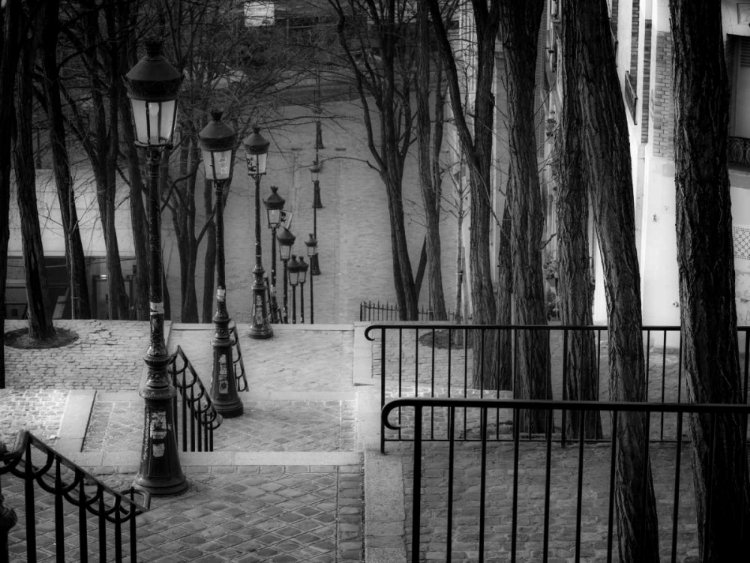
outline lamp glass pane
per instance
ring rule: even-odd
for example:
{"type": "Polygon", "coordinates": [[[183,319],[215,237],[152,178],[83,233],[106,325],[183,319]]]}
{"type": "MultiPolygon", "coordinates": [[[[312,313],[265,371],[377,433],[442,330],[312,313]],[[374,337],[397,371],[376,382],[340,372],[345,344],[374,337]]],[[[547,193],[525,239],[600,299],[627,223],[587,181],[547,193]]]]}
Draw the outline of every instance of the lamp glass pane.
{"type": "Polygon", "coordinates": [[[160,124],[159,135],[162,144],[167,144],[170,142],[172,137],[176,119],[177,105],[177,99],[173,100],[168,100],[161,102],[160,124]]]}
{"type": "Polygon", "coordinates": [[[136,138],[139,143],[146,144],[148,140],[147,120],[146,101],[132,98],[130,98],[133,117],[133,119],[136,131],[136,138]]]}
{"type": "Polygon", "coordinates": [[[215,180],[227,180],[231,175],[232,149],[224,151],[217,151],[213,153],[214,162],[215,180]]]}
{"type": "Polygon", "coordinates": [[[279,227],[281,215],[281,210],[275,209],[267,209],[268,223],[268,227],[272,229],[279,227]]]}
{"type": "Polygon", "coordinates": [[[290,284],[295,287],[299,282],[299,278],[300,274],[299,271],[294,271],[290,270],[289,273],[290,284]]]}
{"type": "Polygon", "coordinates": [[[304,268],[300,270],[299,275],[299,283],[304,284],[306,280],[307,271],[309,266],[305,266],[304,268]]]}
{"type": "Polygon", "coordinates": [[[309,245],[307,247],[307,257],[311,257],[317,254],[317,246],[309,245]]]}
{"type": "Polygon", "coordinates": [[[262,175],[266,173],[266,166],[267,154],[258,154],[260,155],[256,155],[257,161],[257,169],[258,173],[262,175]]]}
{"type": "Polygon", "coordinates": [[[287,260],[290,258],[291,254],[292,246],[290,245],[280,245],[279,252],[281,261],[282,260],[287,260]]]}

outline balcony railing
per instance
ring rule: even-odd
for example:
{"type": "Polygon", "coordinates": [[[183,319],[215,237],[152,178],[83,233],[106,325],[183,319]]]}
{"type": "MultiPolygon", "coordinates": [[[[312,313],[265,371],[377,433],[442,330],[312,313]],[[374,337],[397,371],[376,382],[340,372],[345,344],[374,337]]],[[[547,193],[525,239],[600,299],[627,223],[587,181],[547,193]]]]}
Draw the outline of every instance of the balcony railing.
{"type": "Polygon", "coordinates": [[[638,97],[636,91],[636,77],[632,76],[629,71],[625,71],[625,97],[626,105],[630,112],[634,124],[637,124],[637,117],[636,110],[638,97]]]}

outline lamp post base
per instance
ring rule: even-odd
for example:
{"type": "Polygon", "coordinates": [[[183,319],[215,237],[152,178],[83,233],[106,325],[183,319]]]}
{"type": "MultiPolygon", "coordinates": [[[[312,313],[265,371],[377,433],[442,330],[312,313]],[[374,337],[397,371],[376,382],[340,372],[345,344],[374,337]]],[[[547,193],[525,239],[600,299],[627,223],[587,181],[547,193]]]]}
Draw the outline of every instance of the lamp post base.
{"type": "Polygon", "coordinates": [[[315,255],[310,256],[310,271],[311,275],[317,276],[321,274],[319,266],[318,254],[313,254],[315,255]]]}
{"type": "Polygon", "coordinates": [[[214,352],[213,373],[211,390],[210,394],[215,410],[225,418],[232,418],[242,415],[244,411],[243,403],[237,393],[236,381],[232,353],[232,343],[231,339],[218,336],[222,328],[218,328],[216,337],[212,341],[214,352]]]}
{"type": "Polygon", "coordinates": [[[267,313],[268,309],[265,297],[265,285],[263,282],[263,272],[262,267],[256,266],[253,272],[255,276],[255,281],[253,289],[252,324],[249,331],[249,336],[254,339],[267,339],[273,337],[273,331],[269,322],[267,313]]]}
{"type": "Polygon", "coordinates": [[[143,436],[140,468],[134,482],[133,486],[154,495],[171,495],[181,493],[187,489],[188,483],[180,465],[174,428],[174,418],[173,401],[176,391],[169,381],[166,372],[169,356],[152,356],[146,355],[145,361],[152,373],[140,394],[145,403],[143,436]]]}

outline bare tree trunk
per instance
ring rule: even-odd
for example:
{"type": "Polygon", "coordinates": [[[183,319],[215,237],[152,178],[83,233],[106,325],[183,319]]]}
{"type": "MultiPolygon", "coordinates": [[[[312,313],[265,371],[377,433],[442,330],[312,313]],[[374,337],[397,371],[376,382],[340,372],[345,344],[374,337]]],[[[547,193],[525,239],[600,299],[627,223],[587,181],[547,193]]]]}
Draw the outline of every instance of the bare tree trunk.
{"type": "MultiPolygon", "coordinates": [[[[505,74],[508,99],[508,124],[510,151],[509,192],[511,220],[511,242],[513,282],[513,293],[517,325],[547,325],[542,265],[541,244],[544,225],[543,207],[539,182],[536,145],[534,96],[538,37],[545,0],[529,0],[523,3],[501,2],[500,15],[506,61],[505,74]]],[[[549,351],[549,335],[546,331],[530,330],[517,330],[517,399],[552,399],[549,351]]],[[[547,413],[538,410],[523,412],[520,421],[522,428],[541,433],[546,427],[547,413]]]]}
{"type": "MultiPolygon", "coordinates": [[[[572,27],[566,55],[574,58],[575,80],[583,127],[582,136],[586,158],[591,202],[604,265],[608,315],[611,400],[643,403],[646,399],[645,375],[641,325],[640,275],[636,250],[633,190],[627,123],[616,67],[605,0],[580,0],[568,3],[562,13],[564,24],[572,27]]],[[[638,413],[620,413],[618,423],[615,498],[620,560],[624,561],[655,562],[659,560],[657,519],[650,460],[647,447],[648,435],[647,417],[638,413]]]]}
{"type": "MultiPolygon", "coordinates": [[[[683,351],[691,398],[695,403],[744,404],[738,352],[730,188],[726,159],[729,121],[729,86],[725,64],[720,4],[672,0],[670,7],[674,54],[674,97],[676,101],[675,144],[675,167],[677,214],[677,238],[683,351]]],[[[746,444],[746,422],[739,416],[713,418],[710,414],[690,417],[693,460],[693,479],[695,491],[701,562],[719,562],[737,560],[738,554],[750,551],[750,493],[746,444]]]]}
{"type": "MultiPolygon", "coordinates": [[[[129,183],[130,215],[134,246],[136,267],[134,277],[132,301],[135,309],[135,318],[142,321],[150,319],[148,272],[149,271],[148,224],[143,196],[145,189],[141,172],[139,155],[135,143],[135,134],[133,126],[130,103],[127,97],[120,92],[119,102],[123,147],[127,164],[129,183]]],[[[120,45],[120,74],[124,75],[137,62],[136,37],[136,29],[133,12],[129,2],[118,2],[118,24],[122,34],[120,45]]]]}
{"type": "Polygon", "coordinates": [[[4,327],[5,317],[5,289],[7,278],[7,256],[10,233],[9,228],[9,217],[10,207],[12,147],[11,141],[15,128],[15,111],[14,94],[19,53],[19,47],[24,38],[20,33],[21,29],[20,20],[21,2],[10,2],[4,9],[0,9],[0,123],[4,124],[6,134],[0,135],[0,289],[0,329],[0,390],[6,386],[4,355],[5,335],[4,327]]]}
{"type": "Polygon", "coordinates": [[[43,22],[36,16],[33,21],[26,22],[35,32],[30,41],[26,41],[21,49],[18,82],[16,90],[16,126],[13,151],[17,190],[17,198],[20,215],[28,308],[29,336],[34,339],[45,340],[55,336],[51,310],[47,306],[47,284],[36,194],[36,181],[34,157],[32,124],[33,110],[33,81],[34,61],[41,34],[39,28],[43,22]]]}
{"type": "MultiPolygon", "coordinates": [[[[436,0],[427,0],[437,43],[445,70],[454,121],[462,152],[465,157],[469,170],[471,227],[469,245],[469,260],[473,321],[478,324],[492,324],[496,318],[496,303],[492,285],[493,275],[490,259],[490,222],[492,215],[492,196],[491,179],[494,113],[496,109],[493,92],[494,82],[495,47],[499,26],[499,1],[471,0],[471,6],[475,22],[476,42],[474,46],[476,57],[474,89],[477,95],[474,100],[473,129],[469,122],[465,109],[457,64],[445,26],[441,3],[436,0]]],[[[474,351],[472,385],[477,388],[497,389],[499,383],[497,367],[497,339],[493,337],[488,341],[477,335],[471,343],[474,351]]]]}
{"type": "MultiPolygon", "coordinates": [[[[593,324],[593,293],[589,265],[590,261],[588,229],[589,209],[586,161],[582,141],[582,125],[576,89],[575,58],[566,48],[574,41],[571,27],[566,19],[562,32],[562,58],[558,66],[563,86],[563,95],[559,126],[556,134],[554,150],[558,165],[553,172],[557,177],[557,235],[559,278],[558,291],[560,303],[562,325],[589,326],[593,324]]],[[[567,332],[566,368],[564,387],[564,399],[598,401],[599,383],[595,334],[591,331],[574,331],[567,332]]],[[[601,414],[590,410],[585,417],[584,437],[594,439],[602,438],[601,414]]],[[[579,437],[581,428],[581,411],[571,411],[567,418],[567,430],[572,439],[579,437]]]]}
{"type": "Polygon", "coordinates": [[[54,171],[65,239],[66,255],[70,281],[71,305],[71,316],[75,319],[90,319],[91,315],[86,269],[86,262],[79,227],[72,176],[70,168],[64,119],[59,87],[59,78],[57,58],[59,27],[59,0],[44,1],[40,18],[44,21],[43,42],[44,94],[48,119],[54,171]]]}
{"type": "MultiPolygon", "coordinates": [[[[497,316],[495,322],[499,325],[510,325],[512,321],[513,274],[512,267],[511,238],[511,220],[509,200],[506,194],[506,202],[504,208],[500,231],[498,258],[497,316]]],[[[499,390],[513,390],[512,334],[510,330],[500,332],[498,336],[499,390]]],[[[507,194],[511,188],[509,183],[507,194]]]]}
{"type": "Polygon", "coordinates": [[[430,28],[427,9],[423,2],[418,2],[417,9],[419,47],[417,51],[417,78],[415,85],[417,106],[416,119],[416,135],[418,142],[418,158],[421,192],[425,212],[426,230],[426,247],[430,296],[430,307],[434,320],[447,320],[442,277],[440,227],[439,229],[441,175],[439,158],[443,135],[443,109],[444,101],[441,68],[438,64],[435,73],[436,84],[435,93],[434,137],[432,133],[430,105],[431,75],[430,28]]]}

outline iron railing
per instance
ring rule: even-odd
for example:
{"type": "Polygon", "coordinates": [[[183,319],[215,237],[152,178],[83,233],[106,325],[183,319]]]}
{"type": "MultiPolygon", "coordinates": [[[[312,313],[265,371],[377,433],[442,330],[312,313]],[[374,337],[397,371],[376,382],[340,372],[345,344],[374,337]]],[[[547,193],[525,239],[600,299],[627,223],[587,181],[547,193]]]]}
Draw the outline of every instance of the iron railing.
{"type": "MultiPolygon", "coordinates": [[[[377,341],[373,355],[373,377],[381,377],[381,408],[390,400],[403,397],[463,398],[482,399],[520,398],[518,381],[513,381],[512,390],[486,389],[484,373],[474,376],[474,363],[481,369],[491,363],[504,363],[517,380],[519,339],[531,332],[545,333],[550,351],[550,398],[567,400],[568,379],[572,376],[569,361],[574,336],[587,335],[594,342],[596,370],[592,377],[597,383],[594,395],[601,400],[610,398],[607,326],[521,325],[462,325],[402,323],[398,324],[373,324],[366,329],[365,338],[377,341]],[[494,342],[504,342],[492,352],[498,355],[490,363],[488,356],[494,342]]],[[[642,328],[645,364],[647,402],[662,404],[672,402],[680,403],[688,401],[686,374],[683,369],[680,328],[676,326],[646,326],[642,328]]],[[[748,378],[750,374],[750,326],[738,327],[744,403],[748,402],[748,378]]],[[[652,438],[663,442],[676,440],[676,419],[662,412],[652,431],[652,438]]],[[[431,410],[429,414],[429,440],[448,441],[446,412],[431,410]]],[[[457,422],[461,428],[461,441],[479,441],[479,422],[477,414],[463,413],[457,422]]],[[[511,441],[509,412],[497,411],[492,440],[511,441]]],[[[381,451],[388,441],[412,441],[412,435],[402,430],[392,432],[381,426],[381,451]]],[[[561,429],[560,440],[567,440],[567,411],[562,410],[556,423],[561,429]]],[[[533,440],[538,438],[530,434],[526,438],[533,440]]]]}
{"type": "Polygon", "coordinates": [[[137,561],[136,528],[135,517],[147,511],[150,503],[149,493],[131,488],[118,493],[28,432],[22,430],[17,437],[14,450],[0,454],[0,476],[9,474],[22,479],[22,487],[6,480],[4,489],[0,486],[0,506],[4,500],[7,505],[5,511],[13,509],[13,501],[23,497],[23,508],[16,506],[22,513],[20,520],[25,521],[25,534],[21,531],[7,535],[0,529],[0,561],[9,561],[9,548],[19,560],[35,563],[39,557],[38,546],[44,550],[41,558],[50,557],[52,550],[57,561],[66,561],[66,550],[73,553],[67,557],[86,563],[90,558],[102,561],[137,561]],[[54,542],[42,538],[49,529],[47,522],[54,521],[54,542]],[[77,526],[70,526],[70,520],[77,520],[77,526]],[[24,560],[22,553],[24,540],[26,545],[24,560]],[[52,503],[44,492],[52,496],[52,503]]]}
{"type": "Polygon", "coordinates": [[[221,415],[216,411],[209,394],[183,350],[178,346],[168,366],[168,370],[172,377],[173,384],[178,391],[181,398],[180,407],[178,410],[178,399],[176,394],[173,400],[173,407],[176,440],[182,443],[182,452],[213,451],[213,431],[220,426],[222,419],[221,415]]]}
{"type": "Polygon", "coordinates": [[[233,359],[236,389],[239,392],[243,392],[248,390],[248,386],[247,377],[240,345],[240,340],[238,330],[236,324],[234,324],[231,329],[234,340],[233,344],[235,349],[233,359]]]}
{"type": "MultiPolygon", "coordinates": [[[[682,434],[683,416],[695,414],[710,416],[709,457],[715,459],[717,417],[732,417],[727,423],[739,425],[741,435],[747,436],[749,405],[708,405],[665,403],[661,404],[581,401],[546,401],[401,398],[389,403],[382,410],[381,423],[396,432],[400,427],[388,419],[393,410],[414,409],[414,445],[412,467],[405,466],[405,495],[410,498],[411,522],[410,560],[414,563],[425,560],[425,552],[441,551],[440,560],[451,562],[455,550],[470,554],[470,559],[483,562],[486,553],[494,557],[500,553],[506,558],[547,562],[549,558],[579,561],[613,560],[615,478],[619,413],[645,412],[649,422],[656,413],[676,416],[678,435],[682,434]],[[577,410],[585,420],[586,413],[610,413],[609,449],[580,437],[575,448],[553,447],[554,411],[562,409],[577,410]],[[447,409],[449,433],[448,451],[434,443],[425,450],[422,423],[427,409],[447,409]],[[488,419],[493,410],[511,410],[513,414],[512,452],[505,446],[489,447],[488,419]],[[543,443],[521,442],[518,421],[521,408],[545,412],[547,425],[543,443]],[[454,423],[459,411],[477,410],[481,421],[480,444],[458,443],[454,423]],[[423,546],[422,529],[431,531],[423,546]]],[[[671,548],[671,562],[698,550],[691,485],[681,474],[689,470],[690,456],[682,456],[683,441],[653,446],[647,440],[644,449],[650,460],[653,474],[658,486],[654,486],[658,508],[660,546],[671,548]]],[[[708,504],[716,491],[709,475],[707,494],[708,504]]],[[[747,442],[743,441],[741,459],[747,459],[747,442]]]]}
{"type": "Polygon", "coordinates": [[[636,90],[636,76],[631,75],[629,71],[625,71],[625,101],[631,115],[634,125],[637,124],[637,116],[636,112],[638,96],[636,90]]]}
{"type": "MultiPolygon", "coordinates": [[[[382,302],[363,301],[360,305],[360,321],[366,322],[381,321],[399,321],[400,308],[387,302],[382,302]]],[[[432,310],[421,307],[418,311],[418,320],[423,321],[430,321],[434,320],[434,314],[432,310]]],[[[448,312],[448,320],[454,320],[456,315],[452,312],[448,312]]]]}

